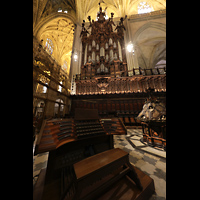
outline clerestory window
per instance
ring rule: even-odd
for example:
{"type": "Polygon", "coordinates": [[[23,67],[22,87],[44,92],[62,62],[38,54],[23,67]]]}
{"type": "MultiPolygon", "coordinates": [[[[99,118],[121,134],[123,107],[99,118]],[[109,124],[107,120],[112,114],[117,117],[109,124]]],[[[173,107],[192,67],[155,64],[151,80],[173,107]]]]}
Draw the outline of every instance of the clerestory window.
{"type": "Polygon", "coordinates": [[[50,53],[51,55],[53,53],[53,49],[54,47],[53,43],[51,39],[47,38],[45,45],[46,51],[50,53]]]}
{"type": "Polygon", "coordinates": [[[147,13],[152,11],[152,9],[150,5],[146,2],[140,2],[138,5],[138,14],[147,13]]]}

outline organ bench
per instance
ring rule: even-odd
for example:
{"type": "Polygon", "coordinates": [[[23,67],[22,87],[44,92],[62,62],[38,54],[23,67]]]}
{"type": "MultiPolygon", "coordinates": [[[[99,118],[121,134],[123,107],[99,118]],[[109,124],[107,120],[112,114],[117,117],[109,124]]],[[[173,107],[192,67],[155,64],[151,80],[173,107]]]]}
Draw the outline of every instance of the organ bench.
{"type": "Polygon", "coordinates": [[[74,164],[74,169],[76,177],[75,183],[76,191],[75,195],[73,199],[76,200],[81,199],[86,200],[93,199],[100,194],[112,184],[127,174],[136,184],[141,191],[143,188],[140,182],[134,169],[130,163],[129,160],[129,154],[121,149],[117,148],[114,149],[108,150],[98,154],[85,159],[74,164]],[[97,187],[96,188],[95,190],[91,191],[86,195],[82,194],[84,193],[83,189],[88,185],[92,185],[99,181],[103,182],[102,179],[110,174],[113,174],[119,167],[123,167],[118,172],[105,182],[97,187]]]}

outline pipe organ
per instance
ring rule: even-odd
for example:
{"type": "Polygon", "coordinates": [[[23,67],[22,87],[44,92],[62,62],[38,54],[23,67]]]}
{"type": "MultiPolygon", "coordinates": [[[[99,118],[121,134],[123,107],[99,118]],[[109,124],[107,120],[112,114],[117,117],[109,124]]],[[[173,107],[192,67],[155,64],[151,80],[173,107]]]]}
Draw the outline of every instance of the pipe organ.
{"type": "Polygon", "coordinates": [[[123,22],[128,16],[121,17],[118,25],[114,24],[113,17],[114,13],[111,13],[111,17],[109,19],[105,19],[105,13],[100,6],[99,12],[97,14],[97,21],[91,20],[91,16],[88,16],[89,24],[88,28],[85,27],[85,21],[83,20],[82,26],[82,30],[80,34],[82,42],[82,47],[81,72],[74,77],[76,85],[76,92],[72,91],[73,94],[80,95],[112,94],[145,92],[149,87],[153,88],[159,92],[166,91],[166,69],[143,69],[141,68],[128,71],[127,64],[125,49],[124,38],[124,31],[126,30],[123,22]]]}
{"type": "Polygon", "coordinates": [[[111,18],[105,20],[105,13],[100,6],[100,10],[97,14],[97,21],[91,20],[91,16],[87,16],[90,24],[88,30],[85,27],[85,21],[83,20],[82,26],[82,30],[80,35],[82,39],[82,48],[81,72],[82,75],[86,74],[88,77],[92,75],[92,76],[109,74],[113,74],[115,70],[119,71],[121,67],[121,69],[127,72],[126,53],[125,55],[124,42],[123,32],[123,28],[125,30],[123,23],[126,17],[120,19],[119,25],[116,25],[113,21],[113,17],[114,13],[111,13],[111,18]],[[116,27],[114,31],[113,30],[114,25],[116,27]],[[90,29],[90,33],[87,31],[90,29]]]}

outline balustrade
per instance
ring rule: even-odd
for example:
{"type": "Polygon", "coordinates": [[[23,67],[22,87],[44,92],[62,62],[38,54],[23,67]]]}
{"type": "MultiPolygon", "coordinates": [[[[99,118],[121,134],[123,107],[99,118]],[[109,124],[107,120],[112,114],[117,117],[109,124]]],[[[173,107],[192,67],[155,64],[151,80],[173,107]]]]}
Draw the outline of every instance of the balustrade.
{"type": "Polygon", "coordinates": [[[78,95],[85,95],[94,94],[93,90],[94,92],[95,90],[95,94],[99,94],[128,93],[146,92],[146,90],[150,87],[154,89],[159,92],[166,91],[166,67],[162,68],[146,69],[139,68],[135,69],[132,70],[133,74],[132,76],[122,76],[122,75],[124,71],[120,71],[119,76],[104,74],[105,78],[108,85],[102,92],[101,87],[98,87],[99,82],[98,80],[98,76],[83,76],[79,74],[77,74],[75,80],[77,84],[77,87],[78,95]]]}

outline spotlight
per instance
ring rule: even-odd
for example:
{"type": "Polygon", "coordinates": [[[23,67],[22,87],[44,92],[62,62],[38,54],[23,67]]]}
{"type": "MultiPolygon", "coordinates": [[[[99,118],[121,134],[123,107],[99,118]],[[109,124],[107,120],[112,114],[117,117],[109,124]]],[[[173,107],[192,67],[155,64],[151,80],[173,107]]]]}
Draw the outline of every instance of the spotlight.
{"type": "Polygon", "coordinates": [[[127,47],[128,52],[133,52],[133,44],[128,44],[127,47]]]}
{"type": "Polygon", "coordinates": [[[77,61],[78,57],[76,53],[74,56],[74,61],[77,61]]]}

